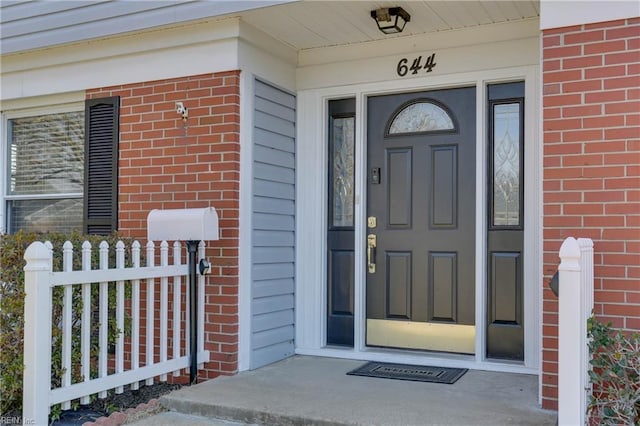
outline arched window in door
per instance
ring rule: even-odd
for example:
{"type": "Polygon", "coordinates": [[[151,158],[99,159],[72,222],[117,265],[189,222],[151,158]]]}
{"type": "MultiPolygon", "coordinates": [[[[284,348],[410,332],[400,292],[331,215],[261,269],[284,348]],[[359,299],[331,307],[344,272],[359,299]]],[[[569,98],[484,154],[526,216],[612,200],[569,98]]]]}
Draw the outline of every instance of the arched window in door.
{"type": "Polygon", "coordinates": [[[400,107],[397,112],[390,121],[386,135],[396,135],[437,132],[452,132],[456,130],[455,122],[452,116],[445,107],[440,105],[434,101],[426,99],[422,99],[417,101],[413,101],[400,107]]]}

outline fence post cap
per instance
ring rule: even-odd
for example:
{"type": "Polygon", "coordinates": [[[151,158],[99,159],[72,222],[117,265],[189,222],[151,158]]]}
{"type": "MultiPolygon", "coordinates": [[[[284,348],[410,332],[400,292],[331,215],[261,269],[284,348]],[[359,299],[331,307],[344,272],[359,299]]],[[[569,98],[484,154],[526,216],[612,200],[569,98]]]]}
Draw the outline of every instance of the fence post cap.
{"type": "Polygon", "coordinates": [[[578,238],[577,241],[581,248],[593,248],[594,246],[593,240],[590,238],[578,238]]]}
{"type": "Polygon", "coordinates": [[[51,266],[51,260],[52,256],[50,251],[45,244],[39,241],[35,241],[29,245],[24,254],[24,258],[27,263],[24,268],[24,271],[49,271],[51,266]]]}
{"type": "Polygon", "coordinates": [[[580,266],[581,251],[580,246],[577,240],[572,237],[566,238],[561,247],[559,252],[559,256],[561,261],[558,270],[561,271],[580,271],[581,267],[580,266]]]}
{"type": "Polygon", "coordinates": [[[580,258],[580,246],[577,240],[573,237],[569,237],[564,240],[561,246],[559,253],[560,259],[571,258],[580,258]]]}

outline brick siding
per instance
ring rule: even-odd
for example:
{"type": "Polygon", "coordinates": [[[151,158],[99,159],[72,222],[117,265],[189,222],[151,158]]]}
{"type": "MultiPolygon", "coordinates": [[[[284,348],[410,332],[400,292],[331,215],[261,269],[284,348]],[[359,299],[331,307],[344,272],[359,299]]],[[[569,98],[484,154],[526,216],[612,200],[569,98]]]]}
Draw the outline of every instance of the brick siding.
{"type": "Polygon", "coordinates": [[[544,220],[543,373],[543,408],[557,409],[557,314],[558,306],[557,299],[547,287],[548,280],[555,273],[559,260],[557,253],[563,240],[568,236],[592,238],[594,242],[595,312],[600,319],[612,322],[616,328],[640,330],[640,18],[547,30],[543,32],[543,63],[544,169],[543,186],[544,220]]]}
{"type": "Polygon", "coordinates": [[[207,255],[212,262],[212,274],[207,278],[205,304],[205,350],[211,351],[211,360],[199,374],[200,379],[216,377],[221,374],[232,374],[237,371],[238,349],[238,263],[240,151],[239,138],[239,71],[217,73],[87,90],[87,99],[120,95],[120,129],[118,195],[119,199],[118,230],[122,235],[139,239],[144,243],[146,236],[146,219],[149,211],[156,208],[161,209],[215,207],[219,216],[220,240],[208,243],[207,255]],[[176,112],[175,102],[181,101],[188,109],[188,118],[185,123],[176,112]]]}

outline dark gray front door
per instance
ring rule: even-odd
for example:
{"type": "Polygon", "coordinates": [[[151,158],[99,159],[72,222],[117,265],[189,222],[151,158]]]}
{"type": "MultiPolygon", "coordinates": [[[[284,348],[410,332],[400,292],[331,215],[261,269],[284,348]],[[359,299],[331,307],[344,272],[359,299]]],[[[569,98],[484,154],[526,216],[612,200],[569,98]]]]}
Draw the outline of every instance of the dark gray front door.
{"type": "Polygon", "coordinates": [[[475,170],[476,118],[475,87],[370,97],[368,101],[367,153],[367,276],[366,289],[367,345],[468,353],[473,353],[475,345],[475,170]]]}

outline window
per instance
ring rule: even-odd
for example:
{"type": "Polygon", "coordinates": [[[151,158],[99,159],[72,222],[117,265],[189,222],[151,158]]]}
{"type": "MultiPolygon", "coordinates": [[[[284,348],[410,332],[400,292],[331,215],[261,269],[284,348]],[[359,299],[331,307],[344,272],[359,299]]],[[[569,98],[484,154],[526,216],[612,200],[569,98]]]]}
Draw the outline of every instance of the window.
{"type": "Polygon", "coordinates": [[[429,100],[416,101],[407,105],[403,105],[400,109],[394,116],[389,126],[387,134],[392,135],[434,132],[446,132],[455,130],[455,126],[452,118],[445,108],[429,100]]]}
{"type": "Polygon", "coordinates": [[[7,215],[6,228],[8,232],[15,232],[19,230],[44,232],[49,231],[69,232],[82,229],[84,166],[84,111],[71,111],[48,114],[11,118],[7,122],[7,162],[6,209],[7,215]]]}
{"type": "Polygon", "coordinates": [[[523,229],[524,167],[524,82],[519,82],[488,85],[488,122],[489,138],[488,167],[489,229],[523,229]]]}
{"type": "Polygon", "coordinates": [[[354,176],[355,162],[354,156],[355,152],[354,143],[355,133],[354,129],[355,117],[332,117],[332,127],[330,131],[331,138],[330,142],[331,156],[330,161],[332,165],[331,169],[332,191],[331,193],[333,202],[331,208],[332,213],[331,222],[331,227],[353,227],[354,223],[354,184],[355,180],[354,176]]]}
{"type": "Polygon", "coordinates": [[[492,223],[493,227],[513,226],[518,227],[521,223],[521,190],[522,170],[521,148],[522,144],[520,132],[522,119],[521,106],[520,102],[495,103],[491,112],[493,128],[491,144],[493,148],[492,153],[492,201],[492,223]]]}
{"type": "Polygon", "coordinates": [[[6,122],[5,163],[1,169],[6,182],[4,189],[4,205],[0,213],[5,212],[4,229],[9,233],[21,230],[36,232],[63,232],[80,231],[90,234],[108,234],[117,228],[117,165],[119,130],[119,97],[86,100],[84,109],[60,109],[46,113],[10,114],[6,122]]]}

